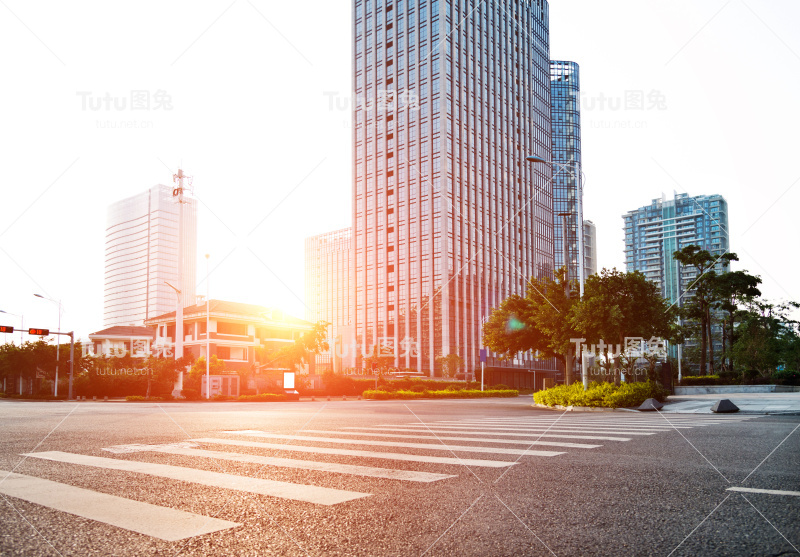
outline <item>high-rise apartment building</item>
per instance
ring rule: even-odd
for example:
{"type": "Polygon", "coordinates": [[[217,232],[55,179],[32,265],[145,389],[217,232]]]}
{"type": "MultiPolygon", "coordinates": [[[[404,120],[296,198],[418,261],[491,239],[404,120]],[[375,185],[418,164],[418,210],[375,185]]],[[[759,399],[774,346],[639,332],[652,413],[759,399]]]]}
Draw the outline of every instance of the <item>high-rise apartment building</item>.
{"type": "MultiPolygon", "coordinates": [[[[377,344],[395,352],[397,367],[433,373],[439,356],[457,353],[470,371],[480,366],[481,326],[495,307],[512,294],[524,295],[529,278],[553,274],[553,204],[550,166],[526,163],[525,156],[533,153],[551,161],[549,10],[547,0],[511,0],[500,3],[465,3],[448,0],[355,0],[353,14],[353,90],[359,102],[353,114],[353,173],[354,325],[357,342],[365,353],[377,344]]],[[[553,361],[538,361],[525,354],[507,363],[489,355],[488,365],[530,369],[552,369],[553,361]]]]}
{"type": "Polygon", "coordinates": [[[584,268],[584,281],[590,276],[597,273],[597,240],[596,225],[590,220],[583,220],[584,247],[584,268]]]}
{"type": "MultiPolygon", "coordinates": [[[[664,198],[654,199],[651,204],[629,212],[623,216],[624,221],[626,266],[628,272],[639,271],[659,286],[664,298],[675,304],[697,276],[696,270],[679,265],[673,258],[673,253],[689,245],[695,244],[708,251],[714,256],[720,256],[730,249],[728,230],[728,212],[727,203],[721,195],[699,196],[691,197],[687,194],[677,194],[671,199],[664,198]]],[[[729,264],[723,260],[716,265],[717,272],[728,272],[729,264]]]]}
{"type": "Polygon", "coordinates": [[[586,276],[584,268],[583,212],[580,101],[580,84],[579,67],[577,63],[566,61],[550,61],[550,68],[552,150],[555,247],[555,265],[557,269],[567,265],[569,279],[574,282],[578,282],[586,276]],[[565,252],[568,259],[565,263],[565,252]]]}
{"type": "Polygon", "coordinates": [[[352,275],[353,271],[352,228],[347,228],[311,237],[305,239],[305,283],[306,319],[311,322],[325,321],[329,324],[328,335],[331,352],[317,355],[317,371],[341,371],[343,358],[348,365],[354,365],[354,351],[350,345],[352,341],[352,275]]]}
{"type": "Polygon", "coordinates": [[[157,185],[144,192],[115,203],[108,208],[107,218],[105,252],[104,307],[104,326],[142,326],[145,320],[175,310],[178,296],[167,282],[182,291],[183,304],[188,307],[195,303],[196,270],[197,209],[195,199],[183,197],[182,224],[179,228],[179,206],[171,186],[157,185]],[[182,285],[178,285],[178,236],[180,232],[183,242],[182,285]]]}

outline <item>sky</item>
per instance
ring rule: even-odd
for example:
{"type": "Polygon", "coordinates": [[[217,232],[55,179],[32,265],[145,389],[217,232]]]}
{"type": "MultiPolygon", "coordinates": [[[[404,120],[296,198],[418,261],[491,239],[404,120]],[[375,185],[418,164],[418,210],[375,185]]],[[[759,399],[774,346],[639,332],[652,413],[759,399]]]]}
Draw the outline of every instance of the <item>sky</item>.
{"type": "MultiPolygon", "coordinates": [[[[277,307],[304,318],[304,238],[351,225],[350,1],[281,2],[258,0],[139,2],[134,5],[105,2],[32,2],[3,0],[0,10],[2,132],[0,136],[0,311],[0,324],[30,327],[57,329],[58,305],[33,296],[37,293],[63,303],[62,329],[83,337],[102,328],[105,220],[107,205],[161,183],[168,184],[179,167],[192,177],[198,209],[198,292],[216,298],[277,307]],[[210,254],[210,281],[206,284],[205,253],[210,254]]],[[[800,300],[797,214],[800,198],[797,130],[800,126],[800,2],[789,0],[675,0],[667,2],[632,0],[558,0],[550,2],[551,58],[578,62],[581,66],[585,216],[597,225],[599,266],[624,268],[622,214],[666,193],[721,194],[729,201],[730,247],[741,259],[732,267],[761,275],[763,295],[772,300],[800,300]]]]}

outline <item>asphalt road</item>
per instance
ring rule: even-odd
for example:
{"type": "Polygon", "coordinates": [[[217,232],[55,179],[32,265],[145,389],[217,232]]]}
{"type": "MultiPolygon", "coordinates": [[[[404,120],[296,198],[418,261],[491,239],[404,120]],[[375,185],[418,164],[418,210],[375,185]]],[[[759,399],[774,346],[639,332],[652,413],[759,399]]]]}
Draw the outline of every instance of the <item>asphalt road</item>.
{"type": "Polygon", "coordinates": [[[530,397],[477,401],[326,401],[291,403],[43,403],[0,400],[0,555],[579,555],[790,555],[800,546],[800,416],[562,413],[532,409],[530,397]]]}

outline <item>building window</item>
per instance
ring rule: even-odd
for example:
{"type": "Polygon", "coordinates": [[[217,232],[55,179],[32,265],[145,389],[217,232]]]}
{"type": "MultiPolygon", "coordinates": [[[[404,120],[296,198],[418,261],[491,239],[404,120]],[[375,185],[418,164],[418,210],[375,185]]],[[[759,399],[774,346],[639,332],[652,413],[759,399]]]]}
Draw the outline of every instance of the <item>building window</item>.
{"type": "Polygon", "coordinates": [[[247,328],[246,324],[225,322],[217,322],[217,334],[245,336],[247,335],[247,328]]]}

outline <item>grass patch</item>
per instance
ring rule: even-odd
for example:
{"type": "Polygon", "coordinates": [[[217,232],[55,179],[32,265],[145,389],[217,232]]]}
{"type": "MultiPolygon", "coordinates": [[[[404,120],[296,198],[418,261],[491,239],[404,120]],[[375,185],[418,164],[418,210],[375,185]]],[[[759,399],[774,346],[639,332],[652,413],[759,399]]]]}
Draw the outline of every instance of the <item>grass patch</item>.
{"type": "Polygon", "coordinates": [[[663,402],[670,392],[657,383],[648,381],[637,383],[623,383],[617,386],[612,383],[606,383],[592,382],[588,389],[584,391],[582,383],[578,382],[568,386],[561,385],[534,393],[533,398],[536,403],[551,407],[558,405],[565,406],[620,408],[638,406],[650,397],[663,402]]]}
{"type": "Polygon", "coordinates": [[[519,394],[518,390],[488,390],[484,391],[476,390],[441,390],[437,391],[417,390],[378,391],[372,390],[365,391],[362,396],[366,399],[379,400],[402,400],[425,399],[479,398],[502,397],[517,397],[519,394]]]}

